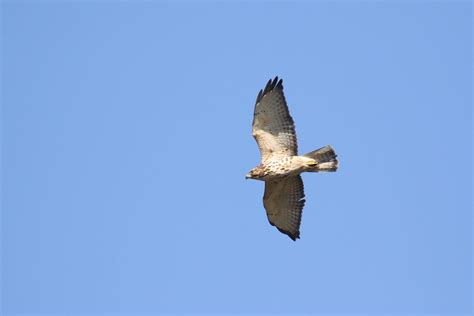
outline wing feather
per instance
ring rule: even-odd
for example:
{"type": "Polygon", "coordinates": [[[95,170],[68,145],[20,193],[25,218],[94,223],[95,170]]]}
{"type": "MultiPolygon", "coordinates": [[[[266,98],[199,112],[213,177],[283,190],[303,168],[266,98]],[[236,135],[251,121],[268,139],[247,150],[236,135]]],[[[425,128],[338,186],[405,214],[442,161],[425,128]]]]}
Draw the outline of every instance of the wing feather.
{"type": "Polygon", "coordinates": [[[265,182],[265,191],[263,201],[270,224],[277,227],[276,228],[281,232],[289,236],[292,240],[296,240],[300,235],[299,229],[300,227],[302,212],[305,202],[304,186],[301,176],[299,175],[272,182],[265,182]]]}
{"type": "Polygon", "coordinates": [[[256,140],[260,150],[262,161],[266,160],[273,155],[289,156],[297,155],[297,139],[293,120],[289,112],[283,91],[283,81],[276,76],[274,79],[268,81],[264,89],[260,91],[257,97],[254,113],[253,124],[253,135],[256,140]]]}

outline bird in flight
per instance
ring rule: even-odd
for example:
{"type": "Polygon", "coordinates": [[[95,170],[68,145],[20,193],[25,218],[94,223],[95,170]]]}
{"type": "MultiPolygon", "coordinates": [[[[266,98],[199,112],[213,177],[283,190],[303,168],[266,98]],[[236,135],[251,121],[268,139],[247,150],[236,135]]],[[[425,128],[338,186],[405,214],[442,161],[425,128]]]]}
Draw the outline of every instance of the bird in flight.
{"type": "Polygon", "coordinates": [[[297,150],[297,141],[294,122],[289,112],[283,91],[283,81],[276,76],[273,80],[269,80],[264,89],[260,91],[257,97],[254,111],[253,126],[252,132],[260,150],[261,158],[261,163],[246,175],[246,179],[261,180],[265,182],[265,190],[263,200],[269,222],[281,232],[287,235],[294,241],[300,237],[300,227],[302,212],[305,202],[304,186],[300,173],[305,172],[333,172],[337,170],[338,166],[337,156],[331,146],[326,146],[303,155],[299,156],[297,150]]]}

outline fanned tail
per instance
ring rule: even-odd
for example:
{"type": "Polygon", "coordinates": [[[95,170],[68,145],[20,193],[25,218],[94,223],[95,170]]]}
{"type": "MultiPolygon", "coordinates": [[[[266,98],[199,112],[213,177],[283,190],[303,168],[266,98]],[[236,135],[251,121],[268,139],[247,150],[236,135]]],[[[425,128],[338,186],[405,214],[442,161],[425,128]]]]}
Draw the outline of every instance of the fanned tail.
{"type": "Polygon", "coordinates": [[[303,156],[316,160],[317,164],[311,169],[306,171],[315,172],[333,172],[337,170],[338,166],[338,162],[336,158],[337,156],[333,148],[329,145],[328,145],[321,148],[308,153],[303,156]]]}

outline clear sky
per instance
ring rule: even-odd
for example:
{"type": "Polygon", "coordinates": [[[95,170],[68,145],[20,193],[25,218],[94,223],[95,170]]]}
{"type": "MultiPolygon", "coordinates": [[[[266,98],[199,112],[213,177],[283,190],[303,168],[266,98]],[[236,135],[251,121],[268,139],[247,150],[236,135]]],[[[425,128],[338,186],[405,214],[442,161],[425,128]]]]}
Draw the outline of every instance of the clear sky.
{"type": "Polygon", "coordinates": [[[148,315],[172,313],[313,314],[335,313],[402,314],[468,314],[472,309],[472,197],[472,5],[470,1],[269,2],[198,3],[87,1],[7,1],[2,1],[2,111],[1,308],[4,314],[108,314],[148,315]],[[254,102],[259,89],[275,74],[283,78],[287,100],[297,128],[301,153],[331,144],[339,154],[340,168],[337,173],[304,175],[307,201],[301,227],[301,239],[294,242],[268,224],[262,203],[263,183],[245,179],[245,174],[259,162],[259,153],[251,133],[254,102]]]}

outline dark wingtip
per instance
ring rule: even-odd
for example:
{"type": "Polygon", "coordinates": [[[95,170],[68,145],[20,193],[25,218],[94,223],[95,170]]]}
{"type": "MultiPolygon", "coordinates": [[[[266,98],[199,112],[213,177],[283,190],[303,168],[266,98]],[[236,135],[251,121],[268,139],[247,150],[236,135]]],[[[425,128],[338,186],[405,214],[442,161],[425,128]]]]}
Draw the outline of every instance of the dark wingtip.
{"type": "Polygon", "coordinates": [[[264,94],[265,94],[269,91],[271,90],[272,86],[272,79],[269,79],[269,80],[266,85],[264,89],[264,94]]]}
{"type": "MultiPolygon", "coordinates": [[[[283,79],[280,79],[277,84],[276,87],[277,88],[282,90],[283,88],[283,79]]],[[[277,76],[276,79],[278,78],[277,76]]]]}
{"type": "Polygon", "coordinates": [[[260,100],[261,100],[263,92],[263,90],[261,89],[258,94],[256,101],[257,104],[260,100]]]}
{"type": "Polygon", "coordinates": [[[283,80],[278,78],[278,76],[275,76],[274,80],[270,79],[265,86],[265,88],[259,92],[258,97],[257,95],[256,103],[260,102],[263,97],[268,93],[275,89],[283,90],[283,80]]]}
{"type": "Polygon", "coordinates": [[[294,241],[296,241],[296,239],[300,239],[300,231],[296,232],[296,234],[292,234],[291,232],[281,229],[277,227],[278,230],[282,233],[286,235],[291,239],[294,241]]]}

